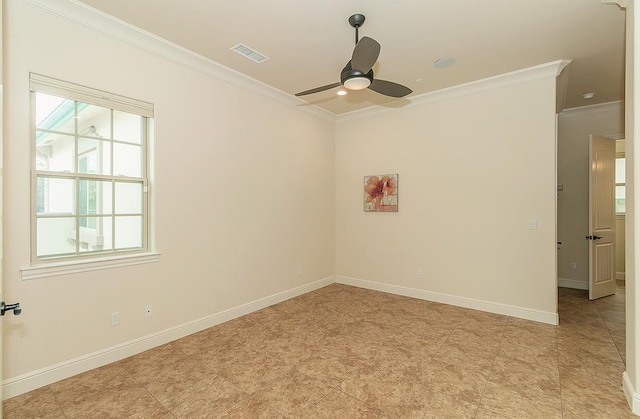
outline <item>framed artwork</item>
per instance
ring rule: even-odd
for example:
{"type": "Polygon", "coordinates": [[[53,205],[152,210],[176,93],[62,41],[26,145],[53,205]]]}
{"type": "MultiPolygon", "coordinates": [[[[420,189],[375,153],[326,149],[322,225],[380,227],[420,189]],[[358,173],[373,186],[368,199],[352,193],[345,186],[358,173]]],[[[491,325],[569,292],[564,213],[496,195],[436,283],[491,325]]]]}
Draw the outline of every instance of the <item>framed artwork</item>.
{"type": "Polygon", "coordinates": [[[398,212],[398,174],[389,174],[385,175],[364,176],[364,212],[398,212]]]}

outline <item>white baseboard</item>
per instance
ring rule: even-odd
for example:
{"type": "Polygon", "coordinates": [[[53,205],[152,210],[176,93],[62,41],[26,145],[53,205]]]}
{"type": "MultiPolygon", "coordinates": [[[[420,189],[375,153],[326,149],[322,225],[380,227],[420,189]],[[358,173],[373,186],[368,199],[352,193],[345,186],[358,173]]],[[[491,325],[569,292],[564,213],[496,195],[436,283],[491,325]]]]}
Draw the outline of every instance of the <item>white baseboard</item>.
{"type": "Polygon", "coordinates": [[[588,290],[589,286],[588,282],[584,281],[570,279],[558,278],[558,285],[559,287],[576,289],[584,290],[588,290]]]}
{"type": "Polygon", "coordinates": [[[633,385],[626,371],[623,374],[623,390],[628,402],[632,412],[637,415],[640,415],[640,394],[636,393],[633,385]]]}
{"type": "Polygon", "coordinates": [[[196,320],[114,346],[21,375],[3,381],[2,390],[4,400],[36,389],[70,377],[114,362],[203,330],[281,302],[335,283],[335,277],[331,276],[311,283],[278,293],[196,320]]]}
{"type": "Polygon", "coordinates": [[[616,272],[616,280],[620,280],[624,281],[626,276],[625,273],[626,272],[616,272]]]}
{"type": "Polygon", "coordinates": [[[400,295],[441,303],[453,305],[499,314],[530,320],[554,325],[558,325],[559,318],[557,313],[540,311],[521,307],[456,296],[429,291],[375,282],[371,281],[341,276],[336,276],[336,282],[342,284],[400,295]]]}

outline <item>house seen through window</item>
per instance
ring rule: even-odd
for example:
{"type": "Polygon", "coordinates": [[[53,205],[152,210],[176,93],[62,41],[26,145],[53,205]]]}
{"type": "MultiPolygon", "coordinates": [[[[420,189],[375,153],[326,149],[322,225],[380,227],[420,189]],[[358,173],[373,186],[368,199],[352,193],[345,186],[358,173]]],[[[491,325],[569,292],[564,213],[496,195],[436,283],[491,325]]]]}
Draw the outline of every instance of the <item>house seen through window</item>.
{"type": "Polygon", "coordinates": [[[149,122],[152,115],[152,105],[138,106],[140,102],[32,74],[31,85],[35,128],[34,142],[32,252],[35,259],[74,257],[84,255],[146,250],[148,246],[147,160],[146,155],[149,122]]]}

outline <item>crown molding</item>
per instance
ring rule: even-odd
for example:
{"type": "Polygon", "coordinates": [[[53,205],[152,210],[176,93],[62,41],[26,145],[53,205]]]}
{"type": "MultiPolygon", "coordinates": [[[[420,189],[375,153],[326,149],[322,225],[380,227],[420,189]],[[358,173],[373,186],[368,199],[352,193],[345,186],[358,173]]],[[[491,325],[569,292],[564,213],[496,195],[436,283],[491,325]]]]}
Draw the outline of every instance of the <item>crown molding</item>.
{"type": "Polygon", "coordinates": [[[562,72],[565,67],[571,63],[571,60],[563,59],[483,79],[427,93],[407,99],[402,99],[388,105],[392,106],[394,103],[409,102],[406,105],[393,109],[377,106],[355,111],[340,115],[336,119],[337,124],[353,120],[375,116],[387,112],[392,112],[400,108],[405,108],[409,106],[420,106],[431,103],[439,102],[456,98],[470,95],[507,86],[550,77],[557,78],[562,72]]]}
{"type": "Polygon", "coordinates": [[[284,104],[314,115],[330,122],[335,122],[335,115],[323,109],[316,107],[301,107],[297,105],[308,103],[289,94],[250,77],[151,33],[82,3],[76,0],[20,0],[49,14],[83,25],[91,29],[113,37],[171,61],[206,74],[222,81],[267,97],[284,104]]]}
{"type": "Polygon", "coordinates": [[[624,113],[624,101],[613,101],[615,102],[610,102],[579,107],[566,109],[559,113],[559,118],[566,118],[577,117],[605,112],[620,112],[624,113]]]}

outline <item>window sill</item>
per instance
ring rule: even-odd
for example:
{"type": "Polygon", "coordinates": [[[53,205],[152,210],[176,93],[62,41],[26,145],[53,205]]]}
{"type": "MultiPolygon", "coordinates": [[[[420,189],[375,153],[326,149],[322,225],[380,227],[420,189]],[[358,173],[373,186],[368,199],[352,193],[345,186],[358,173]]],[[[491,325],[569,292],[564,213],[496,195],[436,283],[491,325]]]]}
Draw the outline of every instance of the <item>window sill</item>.
{"type": "Polygon", "coordinates": [[[146,252],[144,253],[112,256],[82,260],[78,260],[46,263],[28,267],[21,268],[22,280],[28,280],[77,273],[141,264],[158,262],[160,258],[160,253],[152,252],[146,252]]]}

